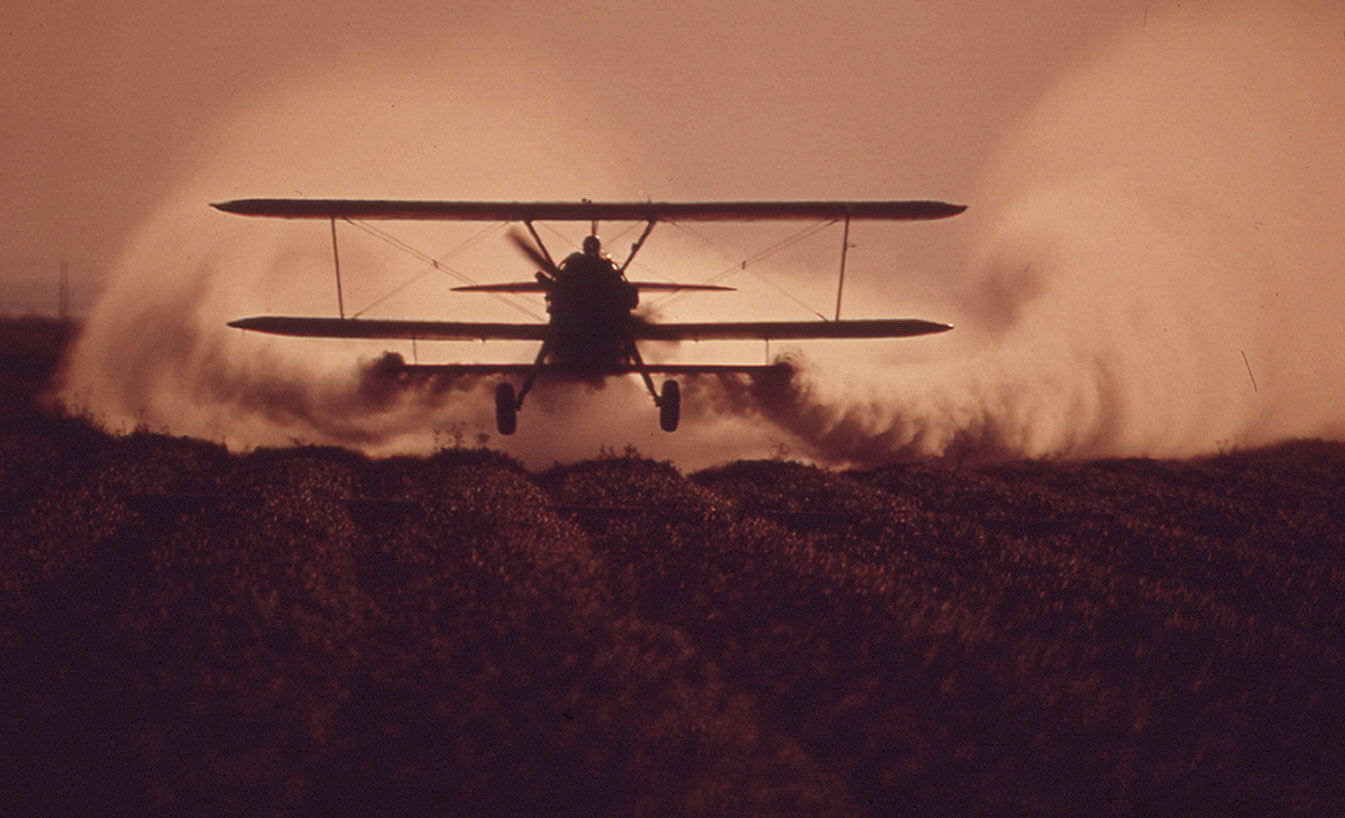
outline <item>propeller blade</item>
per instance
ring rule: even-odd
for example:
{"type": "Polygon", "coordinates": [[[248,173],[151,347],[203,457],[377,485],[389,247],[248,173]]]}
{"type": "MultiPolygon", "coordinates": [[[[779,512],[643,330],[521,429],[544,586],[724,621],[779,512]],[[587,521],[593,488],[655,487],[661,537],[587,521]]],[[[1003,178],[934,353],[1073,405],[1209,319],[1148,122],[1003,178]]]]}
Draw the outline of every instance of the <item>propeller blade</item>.
{"type": "Polygon", "coordinates": [[[532,261],[553,277],[557,271],[555,266],[548,257],[517,229],[509,230],[508,236],[518,249],[532,261]]]}

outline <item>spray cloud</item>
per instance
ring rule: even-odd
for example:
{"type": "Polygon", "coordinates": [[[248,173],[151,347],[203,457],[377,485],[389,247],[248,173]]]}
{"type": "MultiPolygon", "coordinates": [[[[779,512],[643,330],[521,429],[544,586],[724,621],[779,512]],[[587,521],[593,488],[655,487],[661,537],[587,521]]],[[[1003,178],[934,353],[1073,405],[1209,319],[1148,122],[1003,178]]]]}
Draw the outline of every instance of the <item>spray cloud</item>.
{"type": "Polygon", "coordinates": [[[1345,334],[1337,317],[1345,292],[1345,245],[1337,240],[1345,226],[1345,161],[1334,144],[1345,127],[1345,53],[1333,28],[1277,10],[1204,19],[1176,14],[1158,16],[1051,92],[992,162],[972,213],[981,232],[971,278],[951,294],[962,307],[943,357],[914,365],[879,366],[831,361],[764,409],[770,418],[807,440],[814,455],[833,462],[876,463],[902,457],[1184,456],[1293,438],[1345,434],[1345,334]]]}

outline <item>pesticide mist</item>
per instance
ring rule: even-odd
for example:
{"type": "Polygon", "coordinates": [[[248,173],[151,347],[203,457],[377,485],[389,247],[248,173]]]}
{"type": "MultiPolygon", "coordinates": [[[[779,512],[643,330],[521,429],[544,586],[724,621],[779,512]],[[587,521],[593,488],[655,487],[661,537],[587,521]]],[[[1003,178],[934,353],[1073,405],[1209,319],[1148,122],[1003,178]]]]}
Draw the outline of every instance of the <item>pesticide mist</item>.
{"type": "Polygon", "coordinates": [[[991,163],[975,203],[981,229],[973,266],[978,276],[959,296],[964,308],[946,358],[912,366],[854,369],[844,378],[819,372],[797,381],[764,408],[771,419],[809,441],[815,455],[834,461],[871,464],[916,455],[978,460],[1011,457],[1184,456],[1296,437],[1337,437],[1345,432],[1345,333],[1337,317],[1345,292],[1345,247],[1337,238],[1345,227],[1345,160],[1334,145],[1345,126],[1345,54],[1337,32],[1275,11],[1209,21],[1157,18],[1055,88],[991,163]]]}

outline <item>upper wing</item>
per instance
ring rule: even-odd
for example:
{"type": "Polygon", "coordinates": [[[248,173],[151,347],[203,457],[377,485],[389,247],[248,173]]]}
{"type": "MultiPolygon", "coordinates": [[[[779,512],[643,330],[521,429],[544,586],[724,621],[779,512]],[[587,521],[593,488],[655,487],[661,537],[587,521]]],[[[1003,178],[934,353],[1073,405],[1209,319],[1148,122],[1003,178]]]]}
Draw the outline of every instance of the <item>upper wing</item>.
{"type": "MultiPolygon", "coordinates": [[[[489,322],[465,322],[282,316],[258,316],[230,321],[228,326],[265,333],[305,337],[382,339],[459,340],[546,340],[551,328],[545,324],[520,324],[489,322]]],[[[854,320],[792,322],[661,323],[632,322],[632,334],[635,339],[667,341],[696,340],[762,340],[852,339],[910,337],[953,330],[952,325],[917,319],[860,319],[854,320]]]]}
{"type": "Polygon", "coordinates": [[[691,340],[759,340],[852,339],[909,337],[943,332],[953,329],[953,325],[917,319],[863,319],[847,320],[791,322],[674,323],[640,323],[635,326],[634,337],[638,339],[670,341],[691,340]]]}
{"type": "MultiPolygon", "coordinates": [[[[550,287],[540,282],[525,282],[472,285],[453,287],[452,291],[463,292],[498,292],[521,293],[547,293],[550,287]]],[[[734,291],[736,288],[720,285],[633,281],[627,283],[641,290],[652,291],[682,291],[686,290],[703,291],[734,291]]]]}
{"type": "MultiPolygon", "coordinates": [[[[547,364],[538,368],[537,364],[515,363],[489,364],[409,364],[401,362],[382,370],[393,374],[401,372],[420,375],[473,376],[500,374],[511,375],[525,375],[536,373],[584,378],[592,376],[588,373],[576,373],[567,369],[547,364]]],[[[691,364],[647,362],[643,368],[632,364],[620,364],[602,372],[602,376],[634,374],[644,372],[686,376],[743,374],[753,376],[780,374],[788,371],[787,364],[691,364]]]]}
{"type": "Polygon", "coordinates": [[[967,206],[935,201],[744,201],[722,202],[515,202],[263,198],[234,200],[212,204],[216,209],[242,215],[287,218],[326,218],[507,221],[723,221],[856,219],[860,220],[927,220],[953,216],[965,210],[967,206]]]}
{"type": "Polygon", "coordinates": [[[323,317],[259,316],[229,321],[229,326],[253,331],[290,336],[377,339],[457,340],[544,340],[550,328],[544,324],[519,324],[484,322],[459,322],[412,320],[355,319],[323,317]]]}

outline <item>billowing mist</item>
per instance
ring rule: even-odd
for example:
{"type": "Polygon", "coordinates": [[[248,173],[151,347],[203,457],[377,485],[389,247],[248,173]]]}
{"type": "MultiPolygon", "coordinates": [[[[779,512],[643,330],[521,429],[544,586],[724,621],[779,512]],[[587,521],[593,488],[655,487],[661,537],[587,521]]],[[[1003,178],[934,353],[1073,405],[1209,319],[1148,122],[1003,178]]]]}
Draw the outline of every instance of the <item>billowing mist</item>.
{"type": "MultiPolygon", "coordinates": [[[[806,127],[807,113],[763,112],[733,152],[718,145],[735,123],[733,103],[762,89],[738,88],[700,113],[664,112],[667,133],[624,129],[631,112],[603,101],[582,72],[557,76],[542,62],[486,46],[477,60],[454,55],[447,68],[389,60],[343,72],[306,71],[205,127],[175,187],[129,243],[69,365],[63,398],[113,429],[144,428],[216,439],[237,447],[330,442],[382,453],[488,442],[535,466],[630,447],[689,466],[781,453],[835,464],[872,464],[919,455],[978,460],[1008,457],[1179,456],[1297,437],[1345,433],[1345,340],[1335,315],[1342,296],[1345,161],[1334,144],[1345,123],[1340,27],[1282,13],[1203,15],[1149,13],[1053,81],[1029,109],[1001,118],[968,172],[938,187],[938,168],[886,173],[815,150],[827,137],[886,156],[872,136],[905,112],[882,109],[883,91],[904,80],[875,73],[858,92],[863,111],[784,145],[783,123],[806,127]],[[760,384],[699,380],[685,385],[683,431],[665,436],[638,380],[613,380],[604,388],[539,385],[509,440],[495,435],[488,382],[392,384],[372,373],[383,347],[337,341],[277,339],[227,329],[227,320],[260,313],[334,314],[336,306],[327,223],[248,220],[209,210],[208,201],[270,195],[465,198],[945,198],[972,206],[954,222],[864,229],[856,235],[846,315],[899,315],[951,321],[956,332],[908,341],[790,345],[794,377],[760,384]]],[[[509,250],[500,228],[380,224],[393,239],[340,225],[347,314],[509,320],[541,315],[541,304],[448,293],[455,282],[528,278],[532,269],[509,250]],[[395,240],[444,261],[437,271],[390,246],[395,240]]],[[[642,261],[655,274],[698,281],[780,237],[729,231],[702,243],[661,226],[642,261]]],[[[774,283],[829,315],[838,235],[828,232],[795,256],[775,259],[774,283]]],[[[808,319],[745,273],[737,301],[671,301],[659,311],[670,319],[808,319]]],[[[399,344],[386,349],[419,360],[530,360],[527,347],[399,344]]],[[[760,362],[762,349],[660,349],[653,356],[760,362]]],[[[919,132],[894,127],[892,151],[917,157],[952,144],[916,147],[919,132]]],[[[563,253],[578,234],[544,234],[563,253]]]]}
{"type": "Polygon", "coordinates": [[[841,387],[819,372],[766,413],[811,443],[822,457],[869,463],[911,455],[986,458],[1013,456],[1182,456],[1297,437],[1337,437],[1345,432],[1345,335],[1338,317],[1345,295],[1345,246],[1335,239],[1345,226],[1345,158],[1332,147],[1345,124],[1345,54],[1338,31],[1281,13],[1242,13],[1217,19],[1152,19],[1049,92],[989,165],[977,202],[982,210],[957,342],[947,344],[951,356],[914,366],[859,369],[841,387]]]}

